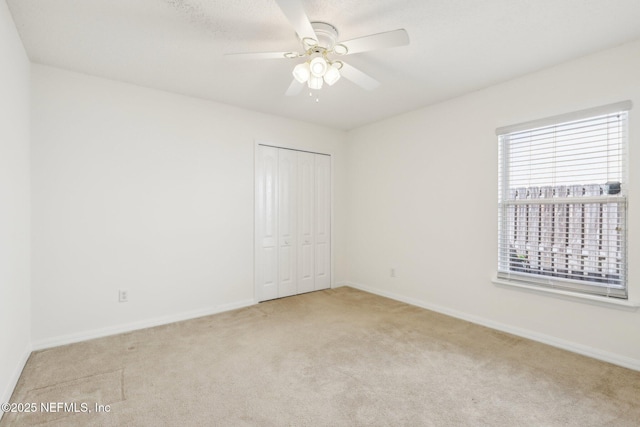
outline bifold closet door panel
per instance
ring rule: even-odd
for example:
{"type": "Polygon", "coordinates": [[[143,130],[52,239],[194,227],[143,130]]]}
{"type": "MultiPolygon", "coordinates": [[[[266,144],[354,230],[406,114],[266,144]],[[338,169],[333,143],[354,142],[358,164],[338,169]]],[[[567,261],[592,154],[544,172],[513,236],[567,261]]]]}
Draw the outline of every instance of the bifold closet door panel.
{"type": "Polygon", "coordinates": [[[278,297],[278,210],[277,202],[278,198],[277,192],[278,164],[278,149],[272,147],[260,146],[257,153],[256,205],[257,209],[257,240],[256,279],[258,283],[258,299],[262,301],[278,297]]]}
{"type": "Polygon", "coordinates": [[[331,284],[331,156],[260,145],[256,152],[256,250],[255,254],[256,298],[262,301],[329,288],[331,284]]]}
{"type": "Polygon", "coordinates": [[[279,158],[278,165],[278,245],[278,274],[279,278],[278,287],[278,298],[297,294],[296,260],[297,256],[297,192],[297,151],[280,149],[278,153],[279,158]]]}
{"type": "Polygon", "coordinates": [[[314,194],[315,186],[315,155],[312,153],[298,152],[298,263],[297,261],[298,268],[297,274],[298,280],[298,293],[303,293],[315,290],[314,280],[315,276],[314,268],[315,259],[314,250],[315,246],[314,237],[314,222],[315,200],[314,194]]]}
{"type": "Polygon", "coordinates": [[[315,254],[314,271],[315,276],[314,285],[314,290],[326,289],[330,287],[330,272],[331,264],[330,260],[331,254],[330,248],[331,234],[330,220],[331,216],[331,160],[330,156],[324,155],[315,155],[315,208],[314,239],[315,243],[314,254],[315,254]]]}

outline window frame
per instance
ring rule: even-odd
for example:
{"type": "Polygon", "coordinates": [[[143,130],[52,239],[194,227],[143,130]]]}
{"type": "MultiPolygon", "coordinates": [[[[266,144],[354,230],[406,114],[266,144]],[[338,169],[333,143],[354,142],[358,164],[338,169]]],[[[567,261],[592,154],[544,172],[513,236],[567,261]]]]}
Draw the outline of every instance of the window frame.
{"type": "Polygon", "coordinates": [[[628,155],[629,137],[628,128],[629,122],[628,113],[632,107],[631,100],[617,103],[499,128],[496,131],[499,147],[498,188],[498,264],[495,282],[499,284],[509,284],[535,290],[548,290],[565,295],[583,296],[599,299],[615,299],[626,304],[628,298],[628,285],[627,272],[628,268],[627,247],[628,231],[626,226],[628,197],[628,155]],[[572,199],[572,203],[576,204],[597,203],[615,203],[620,211],[620,219],[623,229],[621,254],[620,287],[600,283],[596,280],[579,280],[523,270],[517,271],[511,262],[509,239],[509,207],[521,205],[531,205],[535,206],[568,204],[569,200],[560,198],[541,200],[532,203],[525,200],[516,202],[507,197],[509,180],[509,158],[504,153],[509,149],[508,136],[515,133],[549,127],[561,126],[575,121],[589,119],[616,113],[626,113],[622,138],[622,191],[614,196],[609,193],[595,197],[584,197],[572,199]]]}

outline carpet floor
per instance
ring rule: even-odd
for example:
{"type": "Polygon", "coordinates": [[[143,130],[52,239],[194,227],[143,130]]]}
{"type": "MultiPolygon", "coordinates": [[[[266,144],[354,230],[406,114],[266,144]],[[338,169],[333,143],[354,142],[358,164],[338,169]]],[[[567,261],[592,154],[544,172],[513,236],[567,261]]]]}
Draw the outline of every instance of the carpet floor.
{"type": "Polygon", "coordinates": [[[638,426],[640,422],[640,373],[347,287],[266,302],[243,309],[157,327],[34,352],[26,364],[11,401],[38,405],[36,412],[7,413],[0,422],[1,426],[43,425],[48,426],[514,426],[638,426]]]}

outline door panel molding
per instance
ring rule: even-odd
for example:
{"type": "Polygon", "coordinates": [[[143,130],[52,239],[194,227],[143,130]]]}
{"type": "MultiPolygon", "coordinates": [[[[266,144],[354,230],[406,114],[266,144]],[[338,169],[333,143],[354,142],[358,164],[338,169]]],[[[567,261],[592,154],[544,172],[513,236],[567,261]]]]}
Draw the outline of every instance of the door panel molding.
{"type": "Polygon", "coordinates": [[[257,302],[331,287],[332,265],[332,229],[332,189],[331,154],[314,152],[255,141],[255,175],[254,238],[255,242],[254,263],[254,297],[257,302]]]}

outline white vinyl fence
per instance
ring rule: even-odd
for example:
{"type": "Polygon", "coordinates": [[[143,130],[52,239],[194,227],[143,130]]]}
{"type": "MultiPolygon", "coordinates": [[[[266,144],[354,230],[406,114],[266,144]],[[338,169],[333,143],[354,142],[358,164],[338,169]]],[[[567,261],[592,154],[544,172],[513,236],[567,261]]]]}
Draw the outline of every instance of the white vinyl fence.
{"type": "Polygon", "coordinates": [[[508,271],[551,276],[575,280],[618,285],[623,281],[622,258],[624,249],[622,236],[625,211],[623,198],[609,195],[613,192],[607,184],[534,187],[511,189],[506,202],[506,220],[503,224],[507,231],[508,247],[508,271]]]}

